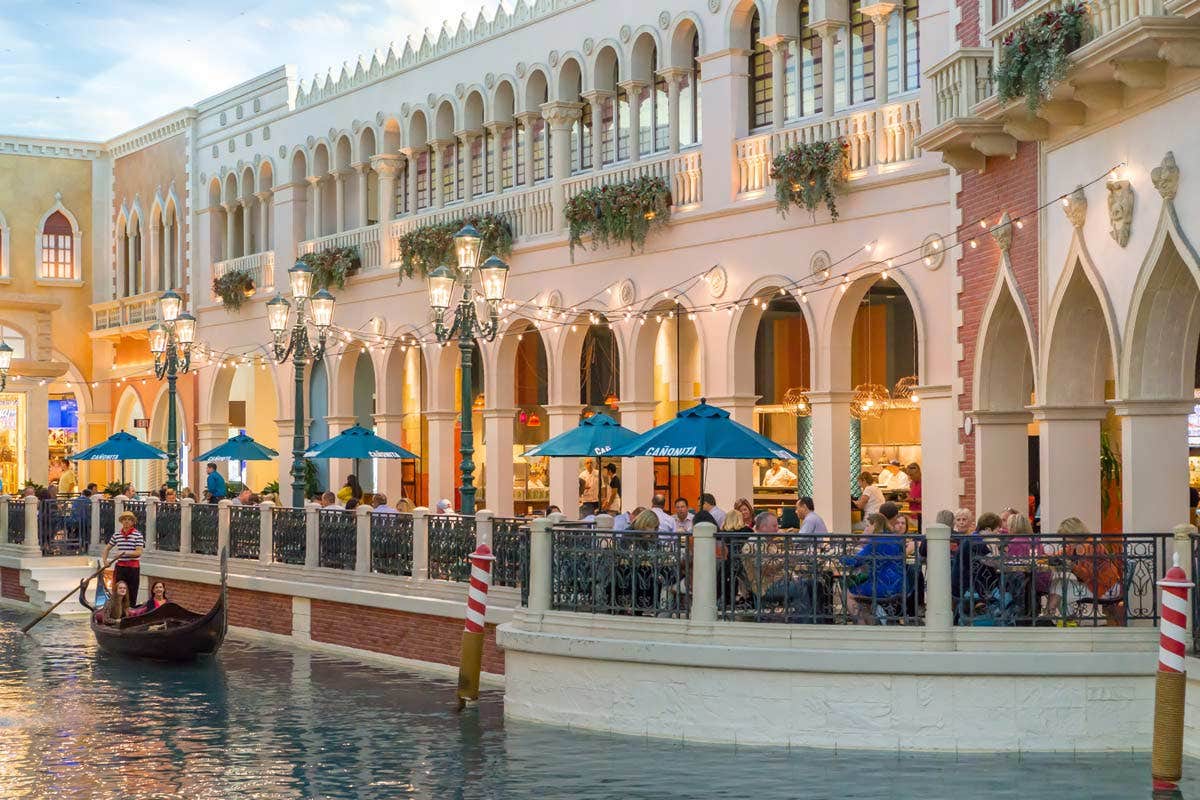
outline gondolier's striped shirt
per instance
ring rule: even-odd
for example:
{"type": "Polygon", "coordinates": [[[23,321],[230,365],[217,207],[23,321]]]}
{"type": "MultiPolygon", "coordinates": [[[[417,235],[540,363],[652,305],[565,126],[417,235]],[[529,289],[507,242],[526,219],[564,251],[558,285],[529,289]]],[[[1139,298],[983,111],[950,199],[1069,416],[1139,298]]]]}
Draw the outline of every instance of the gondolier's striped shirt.
{"type": "Polygon", "coordinates": [[[110,540],[110,544],[116,553],[118,566],[138,566],[138,559],[130,556],[139,549],[144,548],[145,542],[143,534],[135,528],[126,535],[119,531],[114,533],[110,540]]]}

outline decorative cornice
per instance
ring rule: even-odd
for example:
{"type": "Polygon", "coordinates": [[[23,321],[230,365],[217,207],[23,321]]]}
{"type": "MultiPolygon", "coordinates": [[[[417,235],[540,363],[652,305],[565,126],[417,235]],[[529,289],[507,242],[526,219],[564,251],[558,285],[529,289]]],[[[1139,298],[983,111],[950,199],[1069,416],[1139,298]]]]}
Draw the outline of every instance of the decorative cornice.
{"type": "Polygon", "coordinates": [[[64,140],[42,137],[29,137],[0,135],[0,155],[21,155],[25,156],[90,160],[100,157],[104,154],[104,144],[100,142],[76,140],[64,140]]]}
{"type": "Polygon", "coordinates": [[[186,107],[159,118],[107,141],[104,146],[114,157],[121,157],[137,151],[163,140],[182,133],[194,122],[198,115],[197,109],[190,107],[186,107]]]}

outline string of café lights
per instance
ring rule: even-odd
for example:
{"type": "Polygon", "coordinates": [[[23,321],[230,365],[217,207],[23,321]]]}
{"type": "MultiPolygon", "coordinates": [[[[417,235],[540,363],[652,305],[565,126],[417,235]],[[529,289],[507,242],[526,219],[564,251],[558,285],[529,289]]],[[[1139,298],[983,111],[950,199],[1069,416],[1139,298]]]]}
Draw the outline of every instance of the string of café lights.
{"type": "MultiPolygon", "coordinates": [[[[958,248],[978,249],[978,239],[995,233],[1007,224],[1022,230],[1025,221],[1058,202],[1066,205],[1070,196],[1107,178],[1115,178],[1126,164],[1123,160],[1081,185],[1005,222],[1006,211],[994,212],[881,259],[867,261],[835,276],[833,270],[863,253],[872,256],[876,242],[869,242],[834,260],[817,273],[790,280],[770,292],[736,300],[689,306],[678,301],[715,269],[715,265],[613,309],[588,305],[605,293],[617,290],[622,282],[611,283],[570,306],[540,303],[536,296],[525,301],[501,301],[501,312],[522,312],[537,333],[568,327],[576,330],[584,313],[592,325],[612,325],[611,315],[621,316],[617,321],[635,321],[642,326],[651,318],[660,323],[680,315],[694,321],[698,313],[726,311],[731,317],[738,308],[754,305],[765,310],[773,298],[792,294],[799,303],[806,304],[810,296],[830,291],[846,292],[855,278],[869,274],[879,274],[881,279],[915,264],[929,265],[932,257],[924,253],[928,242],[943,258],[958,248]],[[636,311],[632,310],[658,296],[675,302],[671,309],[636,311]],[[995,224],[988,221],[999,214],[995,224]]],[[[332,325],[328,337],[341,341],[340,347],[327,341],[326,354],[341,355],[351,351],[375,351],[391,346],[408,347],[449,344],[432,337],[435,324],[431,320],[398,337],[332,325]]],[[[274,358],[270,346],[259,344],[248,351],[217,350],[199,340],[192,348],[192,370],[235,368],[240,365],[254,365],[265,371],[274,358]]],[[[150,377],[125,376],[87,382],[94,389],[101,385],[148,384],[150,377]]],[[[46,385],[48,379],[10,374],[9,380],[46,385]]],[[[72,380],[65,380],[66,389],[72,389],[72,380]]]]}

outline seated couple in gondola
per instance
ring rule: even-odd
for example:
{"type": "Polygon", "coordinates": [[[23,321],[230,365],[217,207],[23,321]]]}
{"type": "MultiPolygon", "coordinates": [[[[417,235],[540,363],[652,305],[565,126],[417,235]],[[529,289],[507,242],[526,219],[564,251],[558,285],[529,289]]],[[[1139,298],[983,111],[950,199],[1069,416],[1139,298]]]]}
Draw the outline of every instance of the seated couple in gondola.
{"type": "Polygon", "coordinates": [[[103,606],[98,609],[86,599],[87,579],[80,582],[80,603],[92,612],[96,622],[104,624],[117,624],[124,619],[136,617],[159,608],[169,602],[166,595],[165,584],[158,579],[151,584],[151,595],[146,603],[131,607],[129,603],[129,589],[125,581],[117,581],[112,592],[108,596],[103,606]]]}

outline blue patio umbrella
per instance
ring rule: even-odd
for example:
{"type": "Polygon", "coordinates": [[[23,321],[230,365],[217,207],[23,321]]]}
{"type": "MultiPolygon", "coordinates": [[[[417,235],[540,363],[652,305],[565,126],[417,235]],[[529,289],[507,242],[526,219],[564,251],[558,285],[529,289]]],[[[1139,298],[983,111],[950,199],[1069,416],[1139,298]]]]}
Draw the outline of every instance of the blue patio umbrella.
{"type": "Polygon", "coordinates": [[[304,457],[310,459],[419,459],[417,455],[375,434],[368,429],[357,425],[326,441],[312,446],[304,453],[304,457]]]}
{"type": "Polygon", "coordinates": [[[101,443],[71,456],[73,461],[120,461],[122,470],[122,482],[124,482],[124,462],[131,460],[165,460],[168,454],[158,448],[142,441],[124,431],[119,431],[101,443]]]}
{"type": "Polygon", "coordinates": [[[199,456],[195,460],[200,462],[215,461],[268,461],[278,457],[278,452],[257,442],[251,437],[243,433],[235,436],[213,449],[199,456]]]}
{"type": "Polygon", "coordinates": [[[577,427],[551,438],[525,452],[524,456],[528,458],[548,456],[553,457],[579,457],[612,455],[612,451],[630,443],[639,437],[639,434],[620,425],[611,417],[602,413],[598,413],[582,420],[577,427]]]}
{"type": "Polygon", "coordinates": [[[743,460],[763,458],[799,460],[799,455],[732,419],[726,410],[708,404],[704,398],[700,404],[677,413],[676,418],[654,428],[623,447],[613,451],[608,455],[626,457],[646,457],[701,458],[701,487],[703,490],[703,461],[710,458],[743,460]]]}

